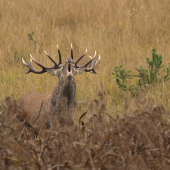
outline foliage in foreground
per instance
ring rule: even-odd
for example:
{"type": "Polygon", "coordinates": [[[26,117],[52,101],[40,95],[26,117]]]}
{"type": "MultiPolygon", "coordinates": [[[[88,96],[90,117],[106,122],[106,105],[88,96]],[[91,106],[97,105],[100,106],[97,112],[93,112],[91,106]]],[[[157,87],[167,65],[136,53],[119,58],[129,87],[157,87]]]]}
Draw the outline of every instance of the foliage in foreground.
{"type": "Polygon", "coordinates": [[[161,169],[168,170],[170,167],[170,133],[169,129],[170,127],[167,121],[169,112],[165,110],[162,106],[152,107],[145,106],[143,110],[139,110],[133,113],[129,113],[133,116],[127,116],[123,119],[119,117],[114,118],[107,114],[104,102],[101,97],[101,101],[95,99],[91,104],[89,110],[91,114],[86,122],[82,119],[87,115],[84,113],[79,120],[79,126],[75,125],[71,126],[56,126],[51,129],[40,131],[38,136],[35,139],[33,132],[33,128],[24,126],[24,123],[17,120],[15,114],[15,101],[8,101],[9,104],[7,109],[3,110],[1,115],[0,134],[0,165],[1,169],[50,169],[73,169],[77,170],[86,169],[93,169],[109,170],[114,169],[121,170],[126,169],[130,170],[135,169],[161,169]]]}
{"type": "Polygon", "coordinates": [[[162,56],[157,54],[156,51],[156,49],[153,49],[152,52],[152,59],[146,58],[147,64],[148,62],[148,67],[147,69],[140,66],[140,68],[136,68],[136,69],[138,72],[138,74],[136,75],[130,75],[131,70],[126,72],[124,68],[122,68],[122,65],[118,67],[117,65],[113,70],[113,73],[112,73],[115,77],[117,85],[121,88],[121,89],[130,91],[133,95],[135,95],[137,94],[140,87],[146,87],[146,85],[156,84],[161,82],[164,81],[164,82],[169,80],[170,76],[170,62],[169,65],[166,69],[163,69],[163,71],[165,74],[166,75],[162,75],[161,68],[165,67],[164,66],[162,63],[162,56]],[[133,85],[126,80],[128,79],[132,79],[134,78],[138,78],[137,82],[133,85]]]}

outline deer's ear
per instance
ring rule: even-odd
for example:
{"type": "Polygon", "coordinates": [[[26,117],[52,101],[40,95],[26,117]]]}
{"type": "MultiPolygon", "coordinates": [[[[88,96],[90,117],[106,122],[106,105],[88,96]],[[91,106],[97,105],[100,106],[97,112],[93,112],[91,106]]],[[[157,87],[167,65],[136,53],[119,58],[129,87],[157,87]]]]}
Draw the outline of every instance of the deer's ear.
{"type": "Polygon", "coordinates": [[[47,72],[53,76],[57,76],[56,75],[58,76],[61,71],[61,67],[60,69],[46,69],[47,72]]]}
{"type": "Polygon", "coordinates": [[[85,70],[87,67],[84,67],[80,68],[76,68],[75,71],[75,75],[80,74],[82,74],[85,70]]]}

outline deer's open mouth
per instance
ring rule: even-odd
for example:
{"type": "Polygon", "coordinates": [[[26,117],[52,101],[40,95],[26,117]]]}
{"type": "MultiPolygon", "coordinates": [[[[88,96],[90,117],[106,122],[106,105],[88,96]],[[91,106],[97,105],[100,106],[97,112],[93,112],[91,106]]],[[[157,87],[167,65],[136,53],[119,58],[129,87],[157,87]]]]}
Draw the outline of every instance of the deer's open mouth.
{"type": "Polygon", "coordinates": [[[72,76],[72,67],[70,63],[69,62],[67,70],[67,74],[68,76],[72,76]]]}

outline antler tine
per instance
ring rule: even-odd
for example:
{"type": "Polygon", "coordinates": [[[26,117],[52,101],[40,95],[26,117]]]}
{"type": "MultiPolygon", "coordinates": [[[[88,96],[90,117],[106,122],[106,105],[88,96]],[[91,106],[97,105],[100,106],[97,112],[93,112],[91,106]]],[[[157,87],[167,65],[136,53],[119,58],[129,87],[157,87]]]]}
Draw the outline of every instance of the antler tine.
{"type": "Polygon", "coordinates": [[[78,62],[86,55],[87,51],[87,48],[85,52],[75,63],[76,66],[78,62]]]}
{"type": "MultiPolygon", "coordinates": [[[[30,55],[31,58],[34,62],[35,63],[39,66],[44,70],[49,69],[58,69],[59,67],[60,66],[56,63],[55,62],[50,56],[46,53],[51,60],[54,61],[55,65],[52,67],[46,67],[36,61],[35,60],[31,54],[30,55]]],[[[46,72],[46,71],[45,70],[45,72],[46,72]]]]}
{"type": "Polygon", "coordinates": [[[82,66],[78,66],[76,65],[77,68],[80,68],[85,67],[93,61],[96,56],[96,50],[95,53],[93,57],[92,57],[90,61],[87,62],[87,63],[82,66]]]}
{"type": "MultiPolygon", "coordinates": [[[[27,66],[28,65],[22,57],[22,61],[25,66],[27,66]]],[[[31,60],[33,59],[30,59],[31,64],[33,62],[31,60]]]]}
{"type": "Polygon", "coordinates": [[[60,50],[59,49],[58,44],[57,46],[59,57],[59,65],[62,63],[60,50]]]}
{"type": "MultiPolygon", "coordinates": [[[[92,62],[92,66],[91,67],[86,69],[85,71],[87,72],[91,72],[95,74],[97,74],[95,70],[94,69],[94,68],[98,62],[99,62],[101,58],[99,54],[99,59],[97,60],[93,60],[92,62]]],[[[93,58],[91,56],[88,57],[93,58]]]]}
{"type": "Polygon", "coordinates": [[[55,65],[54,67],[56,67],[56,69],[60,67],[59,66],[48,54],[44,49],[44,52],[48,57],[55,65]]]}
{"type": "MultiPolygon", "coordinates": [[[[26,63],[22,57],[22,60],[23,64],[29,68],[29,70],[25,73],[27,74],[31,72],[38,74],[40,74],[46,72],[46,71],[43,67],[41,71],[38,71],[33,68],[32,64],[32,60],[35,61],[31,58],[29,64],[26,63]]],[[[31,54],[29,55],[31,56],[31,54]]]]}
{"type": "Polygon", "coordinates": [[[45,67],[36,61],[30,53],[30,56],[31,58],[34,62],[35,63],[42,68],[46,68],[45,67]]]}
{"type": "Polygon", "coordinates": [[[25,73],[28,74],[28,73],[33,71],[31,71],[32,69],[31,70],[32,64],[32,60],[31,58],[29,64],[26,63],[22,57],[22,60],[23,64],[29,68],[29,70],[25,73]]]}
{"type": "Polygon", "coordinates": [[[71,57],[73,60],[73,54],[72,43],[71,44],[71,57]]]}

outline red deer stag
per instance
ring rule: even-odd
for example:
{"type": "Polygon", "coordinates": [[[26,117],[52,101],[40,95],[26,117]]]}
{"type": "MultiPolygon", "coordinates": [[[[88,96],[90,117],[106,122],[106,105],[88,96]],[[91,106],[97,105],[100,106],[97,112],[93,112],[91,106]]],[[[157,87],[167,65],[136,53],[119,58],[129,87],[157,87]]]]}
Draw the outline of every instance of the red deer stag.
{"type": "Polygon", "coordinates": [[[27,74],[31,72],[37,74],[41,74],[47,72],[54,76],[58,75],[58,82],[52,94],[46,95],[41,94],[33,92],[25,94],[18,99],[17,102],[18,113],[17,116],[21,121],[26,121],[30,125],[39,129],[41,128],[45,129],[50,127],[52,123],[56,122],[60,122],[62,125],[64,122],[68,123],[72,123],[72,114],[76,100],[76,82],[75,75],[80,74],[84,72],[89,72],[96,73],[94,69],[97,63],[100,59],[100,54],[98,60],[94,60],[96,55],[96,51],[93,57],[88,56],[92,59],[85,64],[81,66],[77,64],[85,55],[87,52],[87,48],[85,53],[75,62],[73,62],[73,50],[71,44],[71,58],[66,59],[65,63],[62,64],[60,51],[58,47],[59,61],[58,65],[45,51],[44,51],[50,60],[54,63],[54,67],[46,67],[37,62],[30,53],[30,61],[28,65],[22,58],[22,63],[30,69],[26,72],[27,74]],[[38,71],[32,67],[32,60],[36,64],[42,68],[42,70],[38,71]],[[86,68],[90,63],[92,63],[91,68],[86,68]]]}

